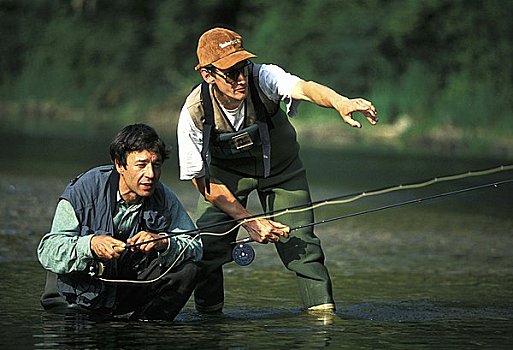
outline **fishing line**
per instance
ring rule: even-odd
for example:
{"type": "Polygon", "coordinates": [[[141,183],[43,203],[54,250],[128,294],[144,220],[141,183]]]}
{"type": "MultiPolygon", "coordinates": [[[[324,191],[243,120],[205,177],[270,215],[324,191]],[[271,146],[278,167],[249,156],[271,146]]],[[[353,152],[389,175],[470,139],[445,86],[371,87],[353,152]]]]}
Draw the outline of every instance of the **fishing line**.
{"type": "MultiPolygon", "coordinates": [[[[513,170],[513,165],[502,165],[498,167],[476,171],[469,171],[464,173],[439,177],[424,181],[407,184],[402,184],[394,186],[352,194],[344,195],[289,207],[272,213],[272,211],[240,219],[227,220],[220,223],[216,223],[192,230],[180,232],[180,234],[184,234],[197,233],[184,248],[166,271],[156,278],[149,280],[119,280],[99,278],[101,281],[111,283],[134,283],[138,284],[151,283],[159,280],[173,268],[194,240],[200,237],[200,235],[217,236],[224,236],[234,231],[247,222],[260,219],[275,218],[284,215],[298,213],[319,208],[323,206],[345,204],[367,197],[385,194],[400,190],[417,189],[429,186],[438,183],[458,180],[472,177],[483,176],[505,171],[513,170]],[[214,232],[201,232],[206,229],[232,223],[238,223],[227,231],[218,233],[214,232]]],[[[513,182],[513,179],[510,179],[438,194],[391,204],[358,212],[343,215],[291,228],[290,232],[308,227],[312,227],[321,224],[374,212],[440,198],[490,187],[497,187],[508,183],[513,182]]],[[[236,246],[234,250],[234,261],[237,256],[242,261],[241,265],[244,266],[252,262],[254,257],[254,252],[248,251],[246,243],[254,241],[249,237],[236,241],[236,246]],[[235,254],[238,247],[238,255],[235,254]]],[[[172,237],[172,234],[167,234],[147,241],[130,244],[126,244],[124,249],[128,249],[172,237]]]]}
{"type": "Polygon", "coordinates": [[[505,184],[512,183],[513,179],[509,179],[496,182],[484,184],[452,191],[436,194],[418,198],[390,204],[379,207],[369,209],[322,220],[316,222],[298,226],[290,229],[290,232],[298,230],[303,228],[316,226],[322,224],[366,214],[407,205],[419,203],[427,201],[441,198],[453,195],[456,195],[481,189],[492,187],[496,188],[500,186],[505,184]]]}
{"type": "MultiPolygon", "coordinates": [[[[136,280],[110,279],[99,277],[98,276],[98,280],[109,283],[132,284],[148,284],[156,282],[162,278],[173,269],[178,262],[183,256],[188,248],[188,247],[201,235],[197,234],[190,239],[188,243],[180,252],[175,259],[165,271],[158,276],[152,279],[146,280],[136,280]]],[[[143,242],[146,243],[148,242],[143,242]]]]}
{"type": "MultiPolygon", "coordinates": [[[[445,197],[491,187],[498,187],[505,184],[512,183],[513,179],[510,179],[497,182],[489,183],[452,191],[437,194],[404,201],[360,211],[334,217],[307,224],[301,225],[296,227],[290,228],[289,232],[297,231],[297,230],[335,221],[354,217],[387,209],[395,208],[407,205],[414,204],[445,197]]],[[[255,250],[248,244],[254,241],[250,236],[234,242],[236,244],[232,252],[232,258],[239,266],[246,266],[252,263],[255,257],[255,250]]]]}
{"type": "MultiPolygon", "coordinates": [[[[385,194],[401,190],[406,190],[417,189],[433,185],[439,183],[458,180],[473,177],[483,176],[501,172],[513,170],[513,165],[502,165],[497,167],[475,171],[468,171],[464,173],[432,178],[432,179],[406,184],[401,184],[368,191],[342,195],[330,198],[288,207],[277,211],[270,211],[240,219],[233,219],[215,223],[191,230],[182,232],[183,234],[198,233],[202,235],[217,236],[223,236],[232,232],[248,222],[260,219],[274,218],[288,214],[293,214],[315,209],[330,205],[335,205],[346,204],[363,198],[385,194]],[[233,223],[237,224],[227,231],[218,233],[214,232],[203,232],[207,229],[233,223]]],[[[161,235],[161,236],[147,241],[125,246],[127,249],[171,237],[173,235],[161,235]]]]}

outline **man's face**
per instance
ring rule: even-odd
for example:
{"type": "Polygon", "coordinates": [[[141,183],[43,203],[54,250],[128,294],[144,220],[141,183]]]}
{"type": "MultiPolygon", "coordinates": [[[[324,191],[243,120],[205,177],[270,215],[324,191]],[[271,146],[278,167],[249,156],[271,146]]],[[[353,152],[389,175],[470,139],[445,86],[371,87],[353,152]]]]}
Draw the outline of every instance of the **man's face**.
{"type": "Polygon", "coordinates": [[[212,73],[209,73],[210,81],[206,79],[207,82],[211,83],[215,83],[219,91],[228,98],[232,100],[241,102],[247,97],[248,93],[247,77],[249,69],[247,61],[243,61],[225,70],[220,70],[216,68],[212,73]]]}
{"type": "Polygon", "coordinates": [[[162,160],[158,154],[147,150],[128,153],[126,168],[116,161],[115,163],[116,169],[120,175],[119,184],[119,190],[123,199],[128,203],[136,202],[141,197],[149,197],[154,191],[155,187],[159,180],[161,173],[162,160]]]}

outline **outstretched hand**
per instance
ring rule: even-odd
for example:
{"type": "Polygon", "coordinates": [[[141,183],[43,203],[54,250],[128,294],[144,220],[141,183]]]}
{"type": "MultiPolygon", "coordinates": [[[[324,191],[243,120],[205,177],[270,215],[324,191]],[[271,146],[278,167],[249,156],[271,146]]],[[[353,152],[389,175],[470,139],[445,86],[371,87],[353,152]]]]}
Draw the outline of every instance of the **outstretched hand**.
{"type": "Polygon", "coordinates": [[[353,118],[353,113],[358,112],[362,113],[367,119],[371,125],[375,125],[378,121],[377,112],[372,103],[364,99],[360,98],[350,99],[339,94],[330,88],[313,81],[306,81],[300,80],[292,87],[291,96],[293,99],[309,101],[322,107],[333,108],[338,111],[338,112],[345,122],[351,126],[360,128],[361,124],[353,118]]]}
{"type": "Polygon", "coordinates": [[[379,119],[375,108],[372,103],[364,99],[360,98],[356,98],[354,99],[341,99],[335,104],[335,108],[339,113],[344,121],[352,127],[361,128],[361,124],[357,120],[353,119],[353,113],[358,112],[362,113],[371,125],[376,125],[379,119]]]}

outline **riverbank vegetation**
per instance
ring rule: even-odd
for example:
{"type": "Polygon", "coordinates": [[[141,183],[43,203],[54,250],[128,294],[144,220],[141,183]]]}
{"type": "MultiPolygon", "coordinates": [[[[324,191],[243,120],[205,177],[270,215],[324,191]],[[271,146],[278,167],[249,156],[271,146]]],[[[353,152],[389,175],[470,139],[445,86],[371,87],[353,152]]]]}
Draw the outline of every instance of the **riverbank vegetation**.
{"type": "Polygon", "coordinates": [[[185,97],[200,76],[192,69],[196,65],[195,49],[198,36],[206,29],[219,25],[235,29],[244,35],[246,48],[259,55],[255,62],[277,64],[305,79],[321,82],[350,97],[364,97],[374,102],[381,117],[380,125],[356,131],[342,125],[334,112],[304,105],[301,114],[294,122],[305,140],[326,143],[358,142],[370,145],[384,145],[399,150],[414,148],[446,153],[513,155],[513,22],[510,18],[513,8],[513,0],[441,0],[420,1],[406,0],[323,0],[245,1],[235,0],[187,1],[169,0],[125,1],[87,0],[0,0],[0,127],[2,132],[55,137],[63,134],[88,136],[103,131],[110,134],[124,124],[141,121],[150,123],[166,134],[173,135],[178,113],[185,97]]]}

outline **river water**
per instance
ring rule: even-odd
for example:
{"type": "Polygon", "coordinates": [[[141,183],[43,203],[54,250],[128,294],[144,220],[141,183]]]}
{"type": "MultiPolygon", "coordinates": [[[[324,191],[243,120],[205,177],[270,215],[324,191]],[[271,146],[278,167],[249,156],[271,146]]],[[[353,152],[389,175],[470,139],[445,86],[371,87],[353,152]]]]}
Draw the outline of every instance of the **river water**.
{"type": "MultiPolygon", "coordinates": [[[[20,140],[14,137],[2,137],[3,152],[0,167],[0,324],[1,348],[68,349],[188,348],[235,349],[296,348],[370,349],[509,348],[513,345],[513,219],[511,215],[513,184],[504,185],[357,216],[317,226],[316,231],[323,243],[337,301],[337,311],[335,317],[320,317],[302,312],[294,277],[280,263],[272,245],[253,245],[256,250],[255,263],[241,268],[233,263],[226,266],[226,307],[223,315],[208,318],[198,315],[190,302],[174,322],[149,322],[101,321],[82,315],[58,315],[45,313],[38,303],[44,282],[44,272],[37,262],[35,252],[38,241],[49,228],[57,198],[69,179],[86,169],[108,161],[106,148],[109,140],[20,140]]],[[[444,156],[400,156],[385,151],[365,152],[304,147],[302,152],[311,182],[314,200],[364,191],[446,175],[487,168],[508,163],[505,159],[466,159],[444,156]]],[[[512,171],[433,185],[422,189],[395,192],[342,205],[323,207],[316,211],[316,219],[324,219],[486,183],[513,178],[512,171]]],[[[192,214],[196,197],[191,184],[176,181],[175,159],[165,165],[163,181],[172,187],[192,214]]]]}

